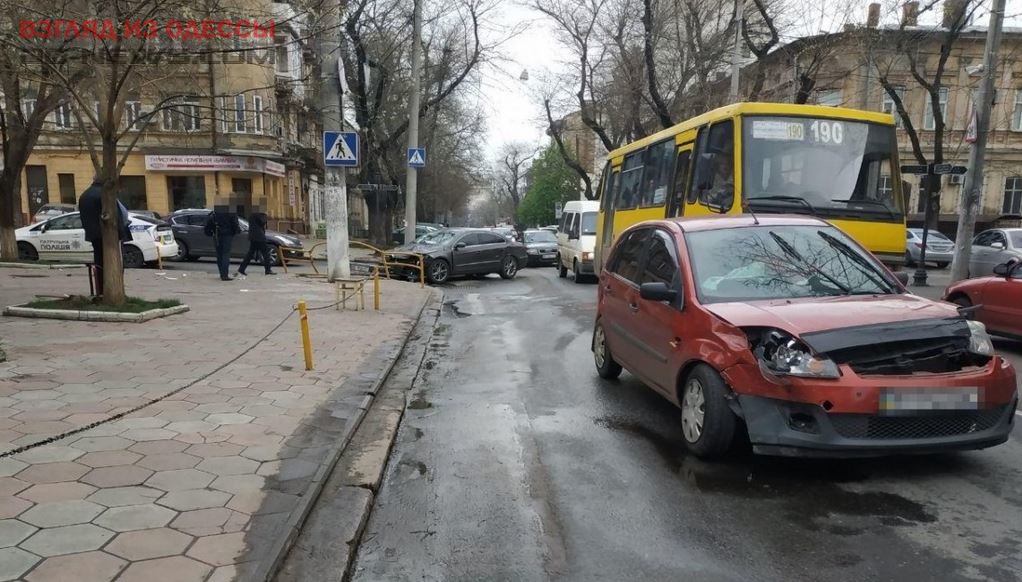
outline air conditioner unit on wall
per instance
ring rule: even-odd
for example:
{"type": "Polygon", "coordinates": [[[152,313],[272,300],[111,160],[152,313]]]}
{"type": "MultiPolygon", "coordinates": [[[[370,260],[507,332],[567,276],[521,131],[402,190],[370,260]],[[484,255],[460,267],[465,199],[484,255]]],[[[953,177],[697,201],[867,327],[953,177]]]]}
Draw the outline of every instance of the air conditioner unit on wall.
{"type": "Polygon", "coordinates": [[[949,176],[949,184],[953,184],[960,185],[964,184],[965,175],[959,175],[953,174],[949,176]]]}

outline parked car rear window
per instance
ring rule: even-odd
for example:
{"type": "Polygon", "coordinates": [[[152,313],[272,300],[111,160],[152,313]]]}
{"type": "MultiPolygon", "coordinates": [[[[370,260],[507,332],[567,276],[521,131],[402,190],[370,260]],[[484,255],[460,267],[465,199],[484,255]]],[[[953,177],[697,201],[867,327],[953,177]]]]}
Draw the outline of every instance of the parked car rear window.
{"type": "Polygon", "coordinates": [[[581,231],[581,235],[595,235],[596,233],[597,212],[586,212],[582,214],[581,231]]]}
{"type": "Polygon", "coordinates": [[[555,235],[549,231],[545,230],[541,230],[537,231],[530,231],[525,233],[525,241],[528,243],[539,243],[548,242],[553,243],[557,240],[555,235]]]}
{"type": "Polygon", "coordinates": [[[885,270],[870,256],[864,253],[846,236],[835,228],[818,226],[782,226],[778,225],[691,232],[685,235],[699,298],[702,303],[726,302],[860,294],[886,294],[896,292],[896,288],[885,270]]]}

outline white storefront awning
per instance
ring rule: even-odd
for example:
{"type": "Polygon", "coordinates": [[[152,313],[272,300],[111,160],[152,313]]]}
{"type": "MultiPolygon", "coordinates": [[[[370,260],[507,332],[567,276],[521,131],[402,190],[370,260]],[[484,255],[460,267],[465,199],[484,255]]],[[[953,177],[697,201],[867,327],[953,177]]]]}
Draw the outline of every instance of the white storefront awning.
{"type": "Polygon", "coordinates": [[[154,171],[171,171],[176,172],[199,171],[229,171],[262,173],[274,176],[284,177],[286,173],[284,164],[252,156],[194,155],[145,155],[145,170],[154,171]]]}

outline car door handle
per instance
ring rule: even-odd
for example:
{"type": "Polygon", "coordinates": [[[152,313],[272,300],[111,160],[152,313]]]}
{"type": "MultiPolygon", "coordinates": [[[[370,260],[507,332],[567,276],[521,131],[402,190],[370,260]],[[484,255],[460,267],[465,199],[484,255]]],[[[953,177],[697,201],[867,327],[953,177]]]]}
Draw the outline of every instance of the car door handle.
{"type": "Polygon", "coordinates": [[[633,312],[638,312],[639,308],[638,304],[634,303],[635,302],[630,302],[628,305],[629,309],[633,312]]]}
{"type": "Polygon", "coordinates": [[[604,290],[607,294],[612,294],[612,286],[608,284],[609,285],[605,285],[604,290]]]}

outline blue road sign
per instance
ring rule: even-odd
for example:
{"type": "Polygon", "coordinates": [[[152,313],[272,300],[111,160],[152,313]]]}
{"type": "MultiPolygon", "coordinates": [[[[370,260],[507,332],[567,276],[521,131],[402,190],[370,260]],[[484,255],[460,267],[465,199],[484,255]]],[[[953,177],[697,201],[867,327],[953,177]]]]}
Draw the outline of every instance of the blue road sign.
{"type": "Polygon", "coordinates": [[[425,148],[408,148],[408,166],[415,168],[423,168],[426,164],[426,152],[425,148]]]}
{"type": "Polygon", "coordinates": [[[337,132],[325,131],[323,135],[324,164],[328,166],[343,167],[359,167],[359,141],[357,132],[337,132]]]}

